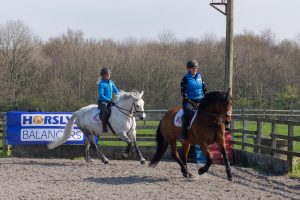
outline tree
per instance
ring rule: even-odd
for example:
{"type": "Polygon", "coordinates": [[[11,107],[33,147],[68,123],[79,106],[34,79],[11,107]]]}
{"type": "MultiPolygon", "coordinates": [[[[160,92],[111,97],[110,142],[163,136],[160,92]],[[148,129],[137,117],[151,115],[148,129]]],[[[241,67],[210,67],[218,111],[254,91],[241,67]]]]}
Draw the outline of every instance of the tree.
{"type": "Polygon", "coordinates": [[[40,43],[37,39],[32,33],[28,26],[27,26],[21,21],[9,21],[5,24],[0,26],[0,56],[1,60],[0,65],[1,76],[0,78],[3,94],[8,96],[10,100],[13,105],[17,105],[17,103],[19,96],[26,93],[30,87],[35,81],[40,74],[39,66],[41,57],[37,55],[39,51],[40,47],[40,43]]]}
{"type": "Polygon", "coordinates": [[[291,86],[287,86],[285,91],[282,92],[276,95],[275,105],[277,109],[287,109],[285,110],[294,109],[299,109],[300,103],[299,96],[299,92],[298,88],[291,86]]]}

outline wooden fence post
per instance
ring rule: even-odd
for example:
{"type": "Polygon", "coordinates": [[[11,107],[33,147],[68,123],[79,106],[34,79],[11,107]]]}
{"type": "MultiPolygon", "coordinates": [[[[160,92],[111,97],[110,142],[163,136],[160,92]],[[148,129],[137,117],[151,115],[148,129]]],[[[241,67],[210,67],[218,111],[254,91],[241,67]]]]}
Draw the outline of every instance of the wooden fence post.
{"type": "Polygon", "coordinates": [[[243,120],[243,125],[242,140],[242,151],[245,151],[246,150],[246,146],[245,143],[247,143],[247,133],[243,130],[247,130],[248,128],[248,121],[244,119],[243,120]]]}
{"type": "Polygon", "coordinates": [[[3,122],[3,132],[2,147],[2,151],[4,156],[5,156],[7,155],[8,147],[6,140],[6,134],[7,136],[6,131],[6,114],[5,112],[3,119],[4,119],[3,122]]]}
{"type": "Polygon", "coordinates": [[[293,135],[294,129],[294,128],[292,124],[288,124],[288,147],[287,151],[288,149],[287,159],[289,167],[289,170],[291,173],[292,169],[292,164],[293,158],[292,154],[293,150],[293,142],[292,138],[294,134],[293,135]]]}
{"type": "MultiPolygon", "coordinates": [[[[261,145],[261,135],[262,123],[259,119],[257,122],[257,133],[255,143],[257,145],[261,145]]],[[[261,151],[260,147],[256,147],[255,149],[254,147],[254,152],[257,153],[259,153],[260,155],[261,151]]]]}
{"type": "Polygon", "coordinates": [[[270,155],[274,156],[274,150],[272,150],[277,148],[276,147],[276,137],[275,135],[277,131],[277,127],[275,122],[272,122],[271,131],[271,135],[270,133],[271,139],[271,146],[273,149],[272,148],[270,154],[270,155]]]}

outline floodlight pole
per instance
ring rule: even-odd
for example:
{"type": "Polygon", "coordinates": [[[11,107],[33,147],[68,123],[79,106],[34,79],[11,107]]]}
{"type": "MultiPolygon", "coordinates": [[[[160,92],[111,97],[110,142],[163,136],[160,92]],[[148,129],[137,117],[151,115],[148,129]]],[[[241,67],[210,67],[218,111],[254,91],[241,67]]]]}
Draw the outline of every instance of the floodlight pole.
{"type": "Polygon", "coordinates": [[[225,57],[225,72],[224,89],[226,92],[229,87],[231,90],[231,96],[232,94],[233,88],[232,83],[233,85],[233,10],[234,0],[221,0],[221,2],[217,3],[212,2],[210,5],[226,16],[226,38],[225,57]],[[225,7],[225,12],[218,8],[217,6],[221,6],[224,5],[225,7]]]}

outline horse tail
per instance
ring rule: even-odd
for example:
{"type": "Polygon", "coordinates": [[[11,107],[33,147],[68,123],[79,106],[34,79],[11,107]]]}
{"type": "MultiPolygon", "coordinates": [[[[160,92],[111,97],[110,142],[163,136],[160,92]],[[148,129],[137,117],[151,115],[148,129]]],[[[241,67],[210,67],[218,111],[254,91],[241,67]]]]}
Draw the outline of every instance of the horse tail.
{"type": "Polygon", "coordinates": [[[160,123],[157,129],[156,140],[157,144],[157,148],[156,152],[149,165],[155,167],[161,159],[166,151],[169,145],[169,144],[165,139],[161,132],[160,123]]]}
{"type": "Polygon", "coordinates": [[[73,114],[67,123],[65,128],[64,131],[63,136],[59,139],[57,140],[52,143],[48,144],[48,149],[53,149],[64,143],[68,140],[71,135],[72,128],[75,118],[77,114],[77,112],[74,112],[73,114]]]}

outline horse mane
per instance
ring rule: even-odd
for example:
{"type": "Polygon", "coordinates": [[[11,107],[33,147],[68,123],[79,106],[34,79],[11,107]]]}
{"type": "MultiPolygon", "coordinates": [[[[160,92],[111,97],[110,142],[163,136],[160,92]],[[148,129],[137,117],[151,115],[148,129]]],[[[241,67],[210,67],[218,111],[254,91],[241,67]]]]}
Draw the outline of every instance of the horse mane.
{"type": "Polygon", "coordinates": [[[199,109],[204,109],[211,105],[211,104],[215,104],[219,102],[226,102],[224,101],[228,102],[230,100],[225,98],[228,96],[226,96],[226,92],[218,91],[214,91],[206,93],[204,98],[202,99],[198,108],[199,109]]]}
{"type": "Polygon", "coordinates": [[[130,95],[137,99],[141,99],[141,95],[137,90],[129,91],[131,92],[126,92],[122,90],[120,90],[118,94],[115,96],[117,98],[113,99],[117,102],[120,100],[127,98],[129,97],[127,96],[131,96],[130,95]]]}

